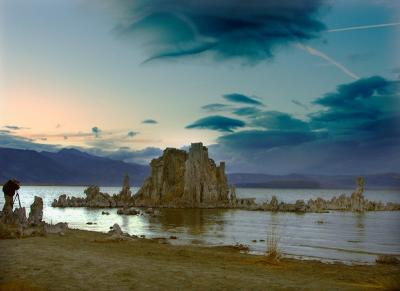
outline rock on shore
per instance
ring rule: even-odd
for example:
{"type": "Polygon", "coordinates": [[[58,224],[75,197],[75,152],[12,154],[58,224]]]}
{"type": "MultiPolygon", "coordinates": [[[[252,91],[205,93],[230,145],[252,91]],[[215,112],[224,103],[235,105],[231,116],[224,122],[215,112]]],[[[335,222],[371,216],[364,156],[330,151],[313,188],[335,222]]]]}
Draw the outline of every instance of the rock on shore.
{"type": "Polygon", "coordinates": [[[64,234],[68,227],[67,223],[60,223],[53,225],[48,224],[43,221],[43,200],[41,197],[35,196],[34,201],[30,207],[30,211],[28,219],[26,216],[26,211],[25,207],[19,208],[14,209],[14,211],[9,213],[0,213],[0,238],[18,238],[34,236],[42,236],[48,233],[55,233],[64,234]]]}
{"type": "Polygon", "coordinates": [[[208,149],[201,143],[192,143],[188,153],[186,151],[172,148],[165,149],[162,156],[151,161],[151,176],[147,179],[142,187],[135,196],[135,205],[140,206],[179,207],[219,207],[229,205],[229,189],[226,175],[225,174],[225,163],[222,161],[218,167],[208,155],[208,149]]]}

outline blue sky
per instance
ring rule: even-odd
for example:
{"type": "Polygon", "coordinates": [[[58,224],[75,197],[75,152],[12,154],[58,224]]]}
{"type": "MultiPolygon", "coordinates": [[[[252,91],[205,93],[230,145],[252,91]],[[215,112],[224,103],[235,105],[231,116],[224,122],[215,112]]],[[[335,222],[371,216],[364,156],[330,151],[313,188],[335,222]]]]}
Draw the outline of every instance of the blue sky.
{"type": "Polygon", "coordinates": [[[92,153],[135,162],[146,162],[167,146],[184,147],[199,140],[208,145],[215,159],[226,159],[229,171],[259,172],[281,174],[294,172],[315,173],[363,173],[399,171],[399,90],[400,60],[396,53],[400,48],[400,6],[398,1],[382,0],[321,1],[317,0],[290,1],[254,0],[242,5],[241,1],[168,1],[162,0],[112,1],[75,0],[63,1],[39,0],[2,0],[1,4],[0,47],[0,109],[0,146],[41,150],[56,150],[63,147],[77,147],[92,153]]]}

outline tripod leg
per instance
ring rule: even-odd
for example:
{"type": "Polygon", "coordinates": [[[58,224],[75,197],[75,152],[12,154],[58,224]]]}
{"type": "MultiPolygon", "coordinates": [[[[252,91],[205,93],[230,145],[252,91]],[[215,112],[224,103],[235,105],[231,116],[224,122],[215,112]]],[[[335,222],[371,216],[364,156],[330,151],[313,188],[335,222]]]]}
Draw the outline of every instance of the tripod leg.
{"type": "Polygon", "coordinates": [[[19,208],[22,208],[20,200],[19,193],[17,194],[18,196],[19,208]]]}

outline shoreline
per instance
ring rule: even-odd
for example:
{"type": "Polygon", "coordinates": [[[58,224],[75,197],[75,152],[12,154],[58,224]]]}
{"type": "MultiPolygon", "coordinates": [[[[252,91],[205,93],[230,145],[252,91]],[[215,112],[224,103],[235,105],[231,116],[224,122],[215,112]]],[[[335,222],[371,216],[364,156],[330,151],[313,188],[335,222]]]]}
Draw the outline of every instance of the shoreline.
{"type": "MultiPolygon", "coordinates": [[[[306,188],[300,187],[295,187],[291,188],[283,187],[260,187],[250,186],[246,187],[239,185],[232,184],[238,189],[261,189],[292,190],[349,190],[354,191],[354,187],[349,186],[347,187],[326,187],[316,188],[304,187],[306,188]]],[[[23,184],[22,187],[26,186],[29,187],[38,187],[42,186],[51,187],[88,187],[94,184],[86,184],[82,185],[74,184],[67,184],[63,185],[57,184],[45,184],[47,183],[39,184],[31,184],[23,184]]],[[[396,187],[372,187],[368,186],[368,191],[373,191],[377,190],[378,191],[382,190],[389,191],[396,191],[400,190],[400,188],[396,187]]],[[[116,188],[122,186],[119,184],[114,185],[99,185],[100,188],[105,187],[111,187],[116,188]]],[[[133,184],[132,187],[139,188],[143,185],[141,184],[133,184]]],[[[0,183],[0,187],[4,185],[0,183]]]]}
{"type": "Polygon", "coordinates": [[[284,258],[278,263],[270,263],[262,256],[241,253],[233,247],[225,246],[173,245],[161,239],[131,239],[124,241],[107,241],[109,235],[99,232],[69,229],[64,236],[49,234],[44,237],[34,237],[15,240],[0,240],[0,247],[4,250],[0,254],[0,264],[2,271],[0,278],[0,290],[22,285],[29,288],[58,290],[71,289],[95,289],[100,290],[119,289],[141,290],[146,289],[165,290],[188,289],[246,289],[259,290],[303,287],[308,290],[318,290],[323,286],[333,289],[351,290],[358,289],[391,289],[400,288],[400,266],[379,264],[371,265],[350,265],[339,263],[325,263],[312,260],[303,260],[284,258]]]}

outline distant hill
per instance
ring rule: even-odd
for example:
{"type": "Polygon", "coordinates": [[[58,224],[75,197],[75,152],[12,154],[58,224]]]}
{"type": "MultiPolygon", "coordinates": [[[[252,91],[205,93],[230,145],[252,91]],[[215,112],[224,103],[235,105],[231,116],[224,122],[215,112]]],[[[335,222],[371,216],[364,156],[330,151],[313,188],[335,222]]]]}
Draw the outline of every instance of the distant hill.
{"type": "MultiPolygon", "coordinates": [[[[87,185],[94,184],[104,186],[122,186],[123,177],[126,173],[130,176],[131,184],[135,186],[141,186],[150,173],[150,167],[146,165],[134,164],[108,158],[95,156],[75,149],[63,149],[58,152],[38,152],[31,150],[25,150],[6,148],[0,148],[0,184],[11,178],[16,178],[26,185],[87,185]]],[[[257,188],[309,188],[354,189],[356,175],[340,175],[334,176],[293,174],[280,176],[274,175],[251,173],[232,173],[228,175],[229,183],[238,187],[257,188]]],[[[387,173],[365,176],[367,189],[400,189],[400,173],[387,173]]]]}
{"type": "MultiPolygon", "coordinates": [[[[255,188],[313,188],[336,189],[354,189],[357,176],[355,175],[336,175],[332,176],[316,175],[306,175],[294,174],[278,176],[280,175],[274,175],[251,173],[233,173],[228,175],[229,184],[233,184],[238,187],[255,188]]],[[[366,180],[366,185],[367,189],[400,189],[400,173],[386,173],[384,174],[368,175],[364,176],[366,180]]]]}
{"type": "Polygon", "coordinates": [[[9,179],[14,177],[20,180],[25,184],[44,184],[67,185],[84,185],[95,184],[105,186],[118,186],[122,185],[123,178],[126,173],[130,176],[131,184],[137,186],[142,184],[145,179],[149,174],[150,168],[147,166],[114,160],[107,158],[94,156],[75,149],[63,149],[56,153],[50,152],[38,152],[31,150],[24,150],[5,148],[0,148],[0,183],[3,183],[9,179]]]}

